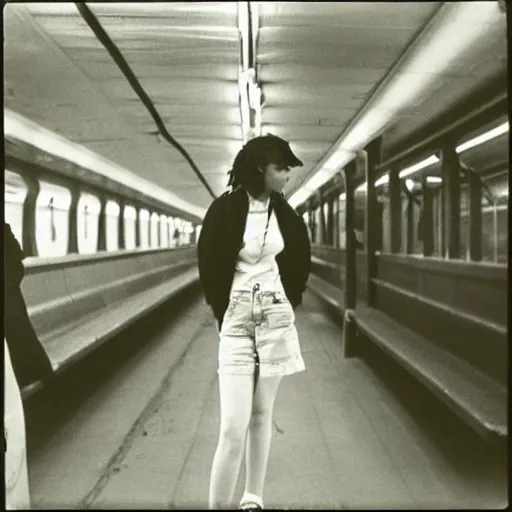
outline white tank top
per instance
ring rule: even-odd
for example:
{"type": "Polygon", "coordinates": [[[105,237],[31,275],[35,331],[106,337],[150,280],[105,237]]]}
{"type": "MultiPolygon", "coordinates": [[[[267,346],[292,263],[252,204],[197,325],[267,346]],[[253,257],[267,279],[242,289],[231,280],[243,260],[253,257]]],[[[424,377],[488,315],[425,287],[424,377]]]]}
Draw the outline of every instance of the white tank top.
{"type": "Polygon", "coordinates": [[[231,291],[252,291],[254,285],[259,283],[261,291],[284,292],[279,273],[279,269],[275,258],[284,248],[284,241],[280,231],[276,216],[274,212],[268,217],[269,198],[264,202],[256,200],[249,195],[249,208],[243,238],[243,246],[237,257],[234,276],[231,291]]]}

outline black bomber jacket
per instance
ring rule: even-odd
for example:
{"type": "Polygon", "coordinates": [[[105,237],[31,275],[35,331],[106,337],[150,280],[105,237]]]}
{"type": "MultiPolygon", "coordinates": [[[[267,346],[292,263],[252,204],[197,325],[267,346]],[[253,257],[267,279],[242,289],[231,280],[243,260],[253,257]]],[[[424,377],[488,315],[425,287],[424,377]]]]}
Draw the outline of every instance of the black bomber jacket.
{"type": "MultiPolygon", "coordinates": [[[[234,275],[237,256],[242,247],[249,202],[247,194],[244,189],[238,188],[233,191],[227,192],[213,201],[204,218],[197,246],[199,274],[206,301],[211,307],[220,327],[229,302],[229,296],[234,275]]],[[[284,248],[276,257],[282,283],[288,299],[294,309],[302,302],[302,295],[305,289],[310,270],[311,249],[306,227],[303,220],[280,194],[272,193],[270,199],[284,242],[284,248]]]]}

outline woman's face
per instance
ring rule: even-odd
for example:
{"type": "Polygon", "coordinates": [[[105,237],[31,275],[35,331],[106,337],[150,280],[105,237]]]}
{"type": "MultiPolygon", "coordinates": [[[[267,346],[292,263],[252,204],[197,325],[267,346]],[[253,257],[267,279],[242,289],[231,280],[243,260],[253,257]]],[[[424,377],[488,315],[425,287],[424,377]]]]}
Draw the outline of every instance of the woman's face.
{"type": "Polygon", "coordinates": [[[269,163],[266,168],[264,176],[265,188],[267,192],[275,191],[280,194],[290,178],[290,168],[281,166],[273,163],[269,163]]]}

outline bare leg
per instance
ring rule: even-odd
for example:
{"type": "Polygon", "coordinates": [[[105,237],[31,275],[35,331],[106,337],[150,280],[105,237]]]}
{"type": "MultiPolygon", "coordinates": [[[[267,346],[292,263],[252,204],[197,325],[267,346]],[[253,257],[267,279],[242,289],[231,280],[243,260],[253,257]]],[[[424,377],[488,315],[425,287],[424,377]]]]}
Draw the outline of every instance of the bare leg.
{"type": "Polygon", "coordinates": [[[230,506],[237,480],[244,448],[248,425],[251,414],[254,390],[254,375],[225,375],[219,374],[219,381],[221,418],[219,439],[213,462],[211,473],[209,497],[209,505],[211,509],[225,508],[230,506]]]}
{"type": "Polygon", "coordinates": [[[246,477],[244,497],[242,503],[250,498],[248,494],[254,495],[258,497],[262,500],[263,489],[269,455],[272,433],[272,426],[273,410],[279,384],[281,380],[280,376],[272,377],[258,378],[254,395],[252,412],[249,425],[246,450],[246,477]]]}

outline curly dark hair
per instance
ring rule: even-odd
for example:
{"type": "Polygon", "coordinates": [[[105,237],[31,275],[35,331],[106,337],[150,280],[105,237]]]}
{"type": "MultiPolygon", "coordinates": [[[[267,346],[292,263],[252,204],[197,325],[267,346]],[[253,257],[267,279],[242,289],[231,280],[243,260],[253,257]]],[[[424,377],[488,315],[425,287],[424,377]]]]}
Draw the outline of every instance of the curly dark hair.
{"type": "Polygon", "coordinates": [[[286,141],[277,136],[270,134],[249,140],[239,152],[235,158],[231,169],[228,173],[230,176],[227,185],[235,189],[239,187],[243,188],[253,196],[256,197],[262,194],[265,188],[264,177],[266,168],[269,163],[273,163],[285,167],[294,167],[303,165],[301,161],[294,155],[286,141]]]}

